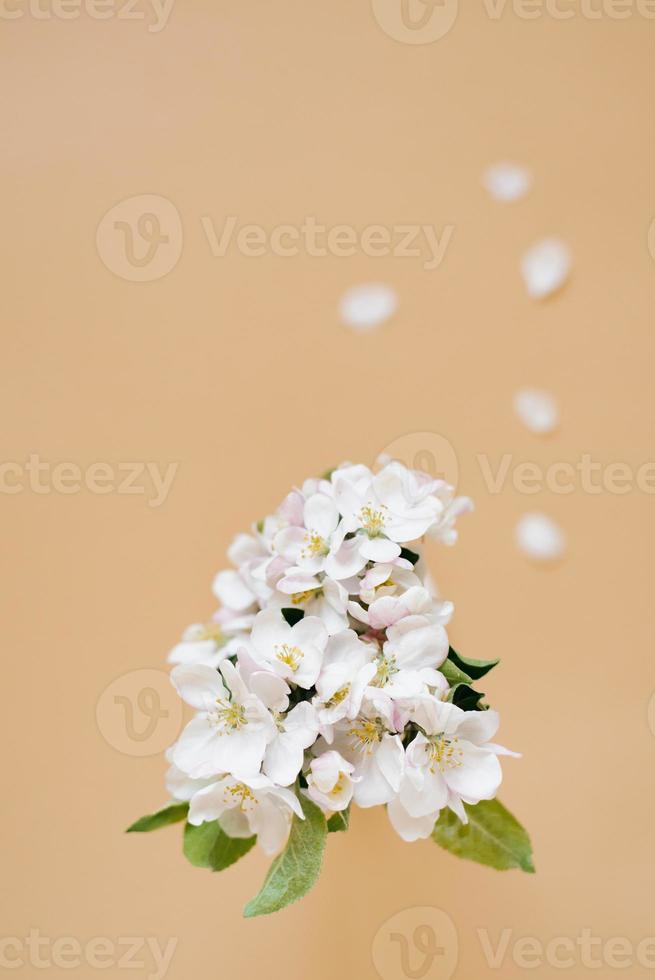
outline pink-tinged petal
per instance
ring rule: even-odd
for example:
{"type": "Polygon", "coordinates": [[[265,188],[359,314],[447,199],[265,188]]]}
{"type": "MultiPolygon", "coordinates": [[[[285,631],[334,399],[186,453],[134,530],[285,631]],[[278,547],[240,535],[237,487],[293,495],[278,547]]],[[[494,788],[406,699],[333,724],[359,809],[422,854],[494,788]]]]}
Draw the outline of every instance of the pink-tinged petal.
{"type": "Polygon", "coordinates": [[[365,808],[389,803],[395,796],[394,791],[378,767],[374,756],[365,756],[363,764],[358,766],[357,771],[360,781],[355,784],[354,788],[353,799],[357,806],[365,808]]]}
{"type": "Polygon", "coordinates": [[[205,716],[199,715],[190,721],[185,727],[174,748],[172,761],[177,768],[193,778],[205,778],[214,776],[226,770],[213,768],[211,761],[212,746],[217,737],[215,728],[211,725],[205,716]]]}
{"type": "Polygon", "coordinates": [[[280,505],[277,512],[279,516],[293,526],[303,527],[304,495],[294,488],[285,498],[280,505]]]}
{"type": "Polygon", "coordinates": [[[225,810],[219,818],[219,823],[224,832],[229,836],[233,838],[247,838],[253,835],[246,815],[237,807],[225,810]]]}
{"type": "Polygon", "coordinates": [[[287,840],[291,824],[291,814],[289,810],[276,805],[272,800],[265,799],[251,813],[249,819],[252,832],[257,835],[258,844],[270,858],[282,850],[287,840]]]}
{"type": "Polygon", "coordinates": [[[339,523],[339,513],[333,499],[323,493],[317,493],[310,497],[305,504],[304,513],[304,523],[307,528],[318,535],[329,543],[330,538],[339,523]]]}
{"type": "Polygon", "coordinates": [[[375,756],[377,765],[387,781],[395,792],[399,792],[405,765],[405,752],[399,736],[386,734],[383,738],[375,756]]]}
{"type": "Polygon", "coordinates": [[[349,601],[347,605],[348,611],[353,618],[367,625],[371,625],[370,623],[369,612],[363,608],[360,604],[354,601],[349,601]]]}
{"type": "Polygon", "coordinates": [[[453,793],[449,793],[448,803],[448,807],[460,820],[464,825],[468,824],[468,816],[460,797],[453,793]]]}
{"type": "Polygon", "coordinates": [[[287,640],[290,630],[279,609],[270,608],[259,613],[255,618],[251,636],[253,645],[256,651],[266,655],[270,654],[276,644],[283,643],[287,640]]]}
{"type": "Polygon", "coordinates": [[[400,619],[407,615],[409,611],[404,603],[404,596],[401,600],[393,596],[384,596],[375,600],[370,604],[368,612],[368,621],[373,629],[379,630],[384,629],[394,624],[400,619]]]}
{"type": "Polygon", "coordinates": [[[211,746],[211,761],[215,772],[229,772],[243,776],[253,775],[259,772],[267,744],[265,735],[256,731],[251,733],[246,725],[243,729],[219,736],[214,739],[211,746]]]}
{"type": "Polygon", "coordinates": [[[217,573],[212,586],[212,591],[222,604],[236,611],[241,612],[249,608],[255,600],[255,596],[237,572],[233,570],[228,570],[217,573]]]}
{"type": "Polygon", "coordinates": [[[387,808],[388,815],[393,828],[402,839],[408,842],[429,838],[439,815],[439,811],[433,812],[419,818],[413,817],[406,811],[397,797],[390,802],[387,808]]]}
{"type": "Polygon", "coordinates": [[[360,550],[363,556],[369,561],[387,563],[398,557],[401,551],[400,547],[396,542],[383,537],[379,537],[369,538],[364,535],[359,536],[360,544],[360,550]]]}
{"type": "Polygon", "coordinates": [[[516,752],[500,745],[490,742],[484,744],[485,749],[492,752],[497,755],[510,757],[513,758],[522,758],[522,753],[516,752]]]}
{"type": "Polygon", "coordinates": [[[337,553],[331,553],[326,557],[325,568],[326,573],[331,579],[342,580],[355,575],[365,567],[367,560],[360,552],[360,536],[344,541],[337,553]]]}
{"type": "Polygon", "coordinates": [[[457,733],[459,737],[463,738],[476,745],[480,745],[492,739],[497,733],[500,723],[500,717],[497,711],[491,709],[486,711],[474,711],[466,712],[464,717],[458,726],[457,733]]]}
{"type": "Polygon", "coordinates": [[[228,659],[222,663],[219,668],[232,695],[233,700],[239,703],[243,703],[247,698],[250,693],[244,681],[241,677],[236,667],[228,659]]]}
{"type": "Polygon", "coordinates": [[[496,755],[464,741],[460,741],[457,746],[463,753],[462,764],[455,768],[446,769],[444,777],[450,791],[459,794],[467,803],[476,803],[483,799],[491,799],[495,796],[502,782],[502,770],[496,755]]]}
{"type": "Polygon", "coordinates": [[[281,732],[275,740],[268,745],[263,764],[263,770],[268,777],[280,786],[289,786],[294,782],[302,767],[304,756],[304,747],[301,740],[296,737],[294,733],[281,732]]]}
{"type": "Polygon", "coordinates": [[[234,566],[239,567],[243,564],[262,557],[264,552],[261,542],[256,538],[248,534],[240,533],[234,538],[227,552],[229,560],[234,566]]]}
{"type": "Polygon", "coordinates": [[[303,592],[312,591],[320,587],[320,582],[311,572],[305,571],[297,567],[293,567],[287,572],[283,578],[278,581],[277,586],[278,590],[283,593],[289,595],[303,592]]]}
{"type": "Polygon", "coordinates": [[[195,664],[197,665],[178,665],[171,672],[171,681],[178,693],[186,703],[197,710],[209,710],[218,698],[224,698],[228,696],[220,676],[215,669],[206,665],[195,664]]]}
{"type": "Polygon", "coordinates": [[[302,550],[305,539],[306,533],[305,529],[301,527],[289,527],[282,530],[275,536],[274,543],[275,550],[286,560],[295,564],[297,562],[302,550]]]}
{"type": "Polygon", "coordinates": [[[187,819],[190,824],[197,826],[203,823],[215,820],[221,816],[226,808],[224,788],[222,781],[213,783],[197,792],[191,800],[187,819]]]}
{"type": "Polygon", "coordinates": [[[428,769],[424,769],[421,774],[422,778],[419,784],[412,777],[412,772],[408,769],[402,782],[399,794],[399,798],[403,806],[411,816],[420,817],[441,809],[446,805],[448,797],[448,787],[443,776],[440,772],[433,773],[428,769]]]}
{"type": "Polygon", "coordinates": [[[319,617],[313,616],[306,616],[291,628],[289,643],[302,647],[305,645],[312,645],[320,650],[324,650],[328,640],[328,634],[325,625],[319,617]]]}
{"type": "Polygon", "coordinates": [[[323,659],[323,652],[312,644],[305,644],[302,648],[302,656],[299,665],[295,671],[291,670],[286,675],[287,679],[306,689],[313,687],[316,683],[321,670],[323,659]]]}
{"type": "Polygon", "coordinates": [[[288,684],[278,675],[270,671],[257,670],[250,675],[249,684],[251,690],[268,709],[282,712],[287,710],[290,690],[288,684]]]}

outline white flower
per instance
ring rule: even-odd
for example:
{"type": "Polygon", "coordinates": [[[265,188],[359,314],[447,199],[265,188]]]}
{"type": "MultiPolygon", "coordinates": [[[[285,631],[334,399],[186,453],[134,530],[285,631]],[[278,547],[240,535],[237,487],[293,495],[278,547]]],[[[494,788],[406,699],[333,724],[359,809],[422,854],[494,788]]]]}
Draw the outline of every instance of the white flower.
{"type": "Polygon", "coordinates": [[[419,586],[423,583],[413,569],[412,563],[403,558],[397,558],[393,562],[373,564],[362,576],[358,581],[359,589],[359,598],[362,603],[369,605],[376,599],[388,595],[393,595],[407,590],[414,586],[419,586]]]}
{"type": "Polygon", "coordinates": [[[263,611],[256,616],[253,626],[251,640],[251,652],[253,659],[272,670],[285,679],[305,688],[311,688],[315,683],[321,668],[323,656],[328,639],[328,633],[322,621],[316,617],[306,616],[292,627],[287,623],[279,610],[272,608],[263,611]]]}
{"type": "Polygon", "coordinates": [[[183,801],[189,801],[198,790],[203,788],[214,780],[212,779],[195,779],[189,776],[177,767],[173,762],[173,758],[175,746],[173,745],[165,753],[167,760],[171,763],[166,773],[165,780],[165,784],[168,792],[173,799],[183,801]]]}
{"type": "Polygon", "coordinates": [[[404,749],[399,735],[388,730],[387,723],[379,717],[360,714],[356,719],[339,723],[335,727],[334,748],[354,766],[354,801],[360,808],[389,803],[397,794],[400,788],[404,767],[404,749]]]}
{"type": "Polygon", "coordinates": [[[305,503],[303,514],[304,525],[300,527],[290,527],[279,532],[274,539],[274,549],[291,563],[300,569],[315,574],[324,570],[326,559],[331,549],[333,535],[339,522],[339,513],[333,499],[324,492],[314,493],[305,503]]]}
{"type": "Polygon", "coordinates": [[[307,781],[307,795],[324,810],[336,812],[347,808],[352,798],[354,783],[352,775],[355,767],[335,751],[327,751],[311,761],[309,772],[306,777],[307,781]]]}
{"type": "Polygon", "coordinates": [[[227,689],[219,672],[203,665],[189,666],[180,665],[173,669],[171,679],[179,694],[198,714],[184,729],[173,751],[173,762],[182,771],[195,778],[204,778],[222,773],[247,774],[259,771],[268,744],[277,734],[272,716],[258,697],[249,691],[236,669],[230,661],[224,661],[219,668],[228,687],[227,689]]]}
{"type": "Polygon", "coordinates": [[[375,630],[383,630],[410,615],[427,613],[431,612],[434,603],[430,593],[422,586],[416,585],[397,595],[384,595],[372,601],[366,611],[356,602],[349,603],[348,609],[353,617],[365,623],[375,630]]]}
{"type": "Polygon", "coordinates": [[[276,786],[265,776],[260,774],[241,778],[226,776],[197,792],[191,800],[188,817],[189,823],[196,826],[208,821],[218,820],[225,833],[232,837],[243,838],[257,834],[258,843],[267,854],[275,854],[283,847],[288,835],[293,814],[304,820],[302,808],[295,794],[289,790],[276,786]]]}
{"type": "Polygon", "coordinates": [[[315,616],[322,620],[330,636],[348,627],[347,607],[348,601],[348,592],[343,583],[324,577],[322,581],[312,574],[293,568],[277,584],[278,592],[268,605],[281,608],[296,607],[303,610],[307,616],[315,616]]]}
{"type": "Polygon", "coordinates": [[[443,508],[439,519],[428,531],[429,536],[450,547],[457,542],[458,534],[455,525],[457,518],[465,513],[470,512],[474,509],[472,500],[466,496],[455,497],[453,487],[443,481],[438,481],[438,485],[435,489],[435,494],[440,500],[443,508]]]}
{"type": "Polygon", "coordinates": [[[432,622],[429,617],[422,615],[410,615],[400,619],[395,625],[387,627],[386,634],[387,638],[375,659],[376,671],[370,687],[381,689],[389,696],[400,698],[410,698],[424,691],[428,687],[436,688],[442,692],[447,688],[447,683],[437,669],[447,658],[449,646],[447,635],[443,626],[432,622]]]}
{"type": "Polygon", "coordinates": [[[286,714],[278,713],[274,714],[278,734],[268,745],[263,763],[263,772],[276,783],[282,786],[292,785],[303,765],[304,751],[316,741],[319,727],[315,709],[309,702],[304,701],[299,703],[286,714]]]}
{"type": "Polygon", "coordinates": [[[374,649],[371,645],[361,641],[353,630],[345,630],[341,633],[330,638],[323,668],[316,682],[317,695],[314,702],[317,710],[322,732],[329,742],[331,735],[330,731],[326,728],[345,717],[354,718],[359,711],[365,689],[375,675],[376,667],[372,660],[374,649]]]}
{"type": "Polygon", "coordinates": [[[168,656],[168,662],[175,664],[204,664],[211,667],[215,667],[224,659],[234,652],[225,641],[220,625],[216,622],[211,622],[205,625],[201,624],[193,624],[186,629],[182,637],[182,641],[171,650],[168,656]]]}
{"type": "Polygon", "coordinates": [[[464,823],[468,821],[462,803],[474,804],[495,796],[502,780],[502,772],[497,756],[501,754],[514,754],[488,741],[497,732],[499,717],[495,711],[465,711],[450,703],[441,702],[430,696],[417,697],[413,718],[422,730],[407,747],[405,771],[398,796],[389,804],[388,813],[392,824],[402,838],[409,841],[429,836],[441,809],[448,805],[464,823]]]}

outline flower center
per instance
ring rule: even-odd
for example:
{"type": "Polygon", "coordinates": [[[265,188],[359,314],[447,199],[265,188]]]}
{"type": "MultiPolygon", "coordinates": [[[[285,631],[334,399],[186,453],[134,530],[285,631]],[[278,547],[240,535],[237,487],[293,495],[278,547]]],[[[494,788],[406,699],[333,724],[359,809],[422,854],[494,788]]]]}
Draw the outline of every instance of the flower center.
{"type": "Polygon", "coordinates": [[[383,734],[386,729],[379,719],[358,719],[356,723],[346,732],[351,739],[352,744],[355,749],[359,749],[367,754],[371,754],[375,745],[379,744],[383,734]]]}
{"type": "Polygon", "coordinates": [[[313,589],[291,594],[291,601],[293,605],[299,605],[314,597],[318,598],[322,593],[322,589],[313,589]]]}
{"type": "Polygon", "coordinates": [[[308,531],[304,538],[305,546],[301,551],[302,558],[326,555],[329,553],[329,548],[324,538],[316,532],[308,531]]]}
{"type": "Polygon", "coordinates": [[[207,623],[199,632],[198,639],[202,641],[212,640],[218,645],[223,644],[223,636],[219,625],[215,623],[207,623]]]}
{"type": "Polygon", "coordinates": [[[237,783],[226,788],[225,793],[225,800],[228,805],[234,806],[238,806],[241,811],[245,812],[253,809],[259,802],[249,787],[243,783],[237,783]]]}
{"type": "Polygon", "coordinates": [[[210,719],[217,728],[230,731],[239,730],[248,723],[243,705],[218,698],[216,701],[217,708],[210,714],[210,719]]]}
{"type": "Polygon", "coordinates": [[[430,762],[430,770],[434,773],[437,769],[442,773],[450,769],[462,767],[464,754],[462,750],[458,747],[459,739],[454,736],[447,736],[442,733],[431,738],[427,749],[430,762]]]}
{"type": "Polygon", "coordinates": [[[350,682],[337,690],[328,701],[325,702],[325,708],[332,708],[337,706],[342,703],[349,693],[351,688],[350,682]]]}
{"type": "Polygon", "coordinates": [[[288,667],[294,674],[298,669],[303,658],[303,652],[299,647],[286,644],[279,644],[275,646],[276,657],[279,662],[288,667]]]}
{"type": "Polygon", "coordinates": [[[381,505],[379,510],[368,504],[361,508],[359,516],[362,527],[370,536],[377,536],[383,531],[386,520],[385,510],[387,509],[385,505],[381,505]]]}
{"type": "Polygon", "coordinates": [[[379,653],[375,660],[377,667],[377,671],[375,676],[372,681],[372,686],[385,687],[391,680],[393,676],[399,672],[395,654],[387,654],[379,653]]]}

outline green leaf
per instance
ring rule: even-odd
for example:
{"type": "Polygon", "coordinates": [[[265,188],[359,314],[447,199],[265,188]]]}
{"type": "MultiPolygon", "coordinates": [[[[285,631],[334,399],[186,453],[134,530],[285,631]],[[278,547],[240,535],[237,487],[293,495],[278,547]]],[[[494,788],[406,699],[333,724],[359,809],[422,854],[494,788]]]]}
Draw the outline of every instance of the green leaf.
{"type": "Polygon", "coordinates": [[[182,803],[173,803],[153,814],[144,816],[127,828],[127,833],[134,832],[148,832],[185,820],[187,815],[189,804],[185,802],[182,803]]]}
{"type": "Polygon", "coordinates": [[[466,684],[471,682],[472,678],[461,669],[453,663],[450,659],[446,659],[442,665],[438,669],[444,675],[450,687],[454,687],[458,684],[466,684]]]}
{"type": "Polygon", "coordinates": [[[480,704],[481,700],[485,697],[484,693],[478,692],[466,684],[459,684],[450,692],[450,701],[463,710],[468,711],[478,711],[487,710],[488,706],[480,704]]]}
{"type": "Polygon", "coordinates": [[[328,833],[343,832],[349,829],[350,807],[349,807],[344,810],[333,813],[327,822],[328,833]]]}
{"type": "Polygon", "coordinates": [[[299,796],[305,819],[301,820],[294,814],[289,838],[285,849],[273,862],[259,894],[246,905],[244,912],[246,917],[268,914],[279,910],[303,897],[314,885],[319,876],[327,834],[327,823],[321,810],[305,796],[299,796]]]}
{"type": "Polygon", "coordinates": [[[305,616],[304,610],[291,607],[286,607],[281,609],[282,615],[289,626],[293,626],[305,616]]]}
{"type": "Polygon", "coordinates": [[[255,836],[247,838],[231,838],[222,829],[217,821],[209,821],[197,826],[187,823],[184,832],[183,850],[186,857],[193,866],[210,868],[214,871],[221,871],[233,864],[246,854],[254,845],[256,840],[255,836]]]}
{"type": "Polygon", "coordinates": [[[435,842],[456,856],[478,862],[499,870],[519,868],[528,873],[534,873],[531,843],[526,831],[509,811],[497,800],[481,801],[475,806],[464,804],[469,820],[467,825],[462,824],[457,816],[447,809],[442,812],[431,834],[435,842]]]}
{"type": "Polygon", "coordinates": [[[477,680],[483,677],[499,663],[500,659],[492,660],[478,660],[470,658],[466,658],[457,653],[452,647],[449,647],[448,659],[457,667],[468,675],[470,679],[477,680]]]}

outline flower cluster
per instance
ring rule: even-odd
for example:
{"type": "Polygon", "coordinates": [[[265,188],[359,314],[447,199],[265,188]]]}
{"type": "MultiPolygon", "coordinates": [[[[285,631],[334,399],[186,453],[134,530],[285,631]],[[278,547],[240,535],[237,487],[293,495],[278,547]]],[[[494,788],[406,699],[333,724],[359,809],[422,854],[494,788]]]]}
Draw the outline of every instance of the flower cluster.
{"type": "Polygon", "coordinates": [[[391,460],[376,474],[364,465],[344,464],[322,479],[310,479],[289,494],[274,513],[234,540],[228,554],[233,567],[218,573],[212,588],[221,605],[208,625],[191,625],[170,655],[172,684],[195,713],[168,754],[167,787],[174,800],[188,805],[185,815],[191,829],[212,822],[231,840],[254,840],[270,855],[282,851],[294,821],[304,821],[311,804],[332,821],[337,813],[345,827],[349,808],[385,805],[392,826],[406,842],[430,836],[444,809],[466,824],[468,807],[495,798],[502,776],[498,755],[511,753],[492,742],[499,724],[497,712],[485,709],[471,684],[495,665],[495,661],[465,660],[450,647],[446,629],[453,612],[453,604],[438,597],[416,548],[426,535],[450,545],[456,540],[455,518],[472,506],[447,484],[391,460]]]}

